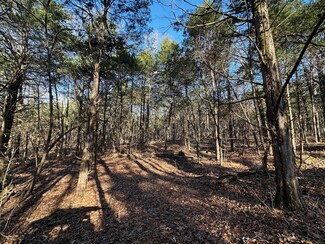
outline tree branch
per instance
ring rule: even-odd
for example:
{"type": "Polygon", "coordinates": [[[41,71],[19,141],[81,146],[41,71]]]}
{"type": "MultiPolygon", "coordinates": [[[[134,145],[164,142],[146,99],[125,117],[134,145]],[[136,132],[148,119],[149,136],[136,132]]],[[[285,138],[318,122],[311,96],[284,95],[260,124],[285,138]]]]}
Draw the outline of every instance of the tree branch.
{"type": "Polygon", "coordinates": [[[314,28],[314,29],[310,35],[303,48],[293,68],[289,74],[284,84],[277,100],[275,113],[276,112],[277,112],[279,108],[280,103],[287,86],[289,83],[293,75],[297,69],[306,51],[314,36],[316,36],[318,30],[321,25],[325,19],[325,12],[323,13],[322,13],[318,22],[314,28]]]}

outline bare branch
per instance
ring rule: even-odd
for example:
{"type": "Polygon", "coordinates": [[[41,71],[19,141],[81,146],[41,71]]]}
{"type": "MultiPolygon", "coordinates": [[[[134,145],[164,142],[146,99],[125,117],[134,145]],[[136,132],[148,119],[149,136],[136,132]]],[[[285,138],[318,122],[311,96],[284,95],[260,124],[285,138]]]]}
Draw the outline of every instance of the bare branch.
{"type": "Polygon", "coordinates": [[[293,75],[297,69],[308,47],[312,40],[316,35],[319,28],[325,19],[325,11],[320,17],[319,21],[318,22],[314,28],[308,39],[305,44],[296,62],[293,68],[289,74],[284,84],[277,100],[275,112],[277,112],[284,93],[286,89],[286,88],[290,81],[293,75]]]}

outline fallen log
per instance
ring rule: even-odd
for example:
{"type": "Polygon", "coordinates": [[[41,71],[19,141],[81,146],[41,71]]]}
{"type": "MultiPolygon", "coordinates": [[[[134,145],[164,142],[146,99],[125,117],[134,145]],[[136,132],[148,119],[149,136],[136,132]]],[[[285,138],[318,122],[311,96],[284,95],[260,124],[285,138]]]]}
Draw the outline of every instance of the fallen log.
{"type": "Polygon", "coordinates": [[[215,181],[217,185],[220,185],[229,183],[237,181],[242,178],[246,176],[252,175],[257,173],[261,173],[263,172],[262,169],[258,168],[259,169],[249,169],[249,170],[236,173],[234,173],[223,175],[217,178],[216,181],[215,181]]]}

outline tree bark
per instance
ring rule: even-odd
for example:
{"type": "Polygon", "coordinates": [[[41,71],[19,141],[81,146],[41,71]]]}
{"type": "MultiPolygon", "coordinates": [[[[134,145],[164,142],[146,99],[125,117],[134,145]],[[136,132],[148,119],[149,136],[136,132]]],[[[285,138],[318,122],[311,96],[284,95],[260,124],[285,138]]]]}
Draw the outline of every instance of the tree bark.
{"type": "Polygon", "coordinates": [[[95,143],[96,139],[97,115],[97,107],[99,91],[100,73],[100,61],[98,60],[94,66],[93,81],[92,92],[91,90],[89,109],[88,107],[89,121],[89,128],[86,134],[86,138],[85,145],[83,152],[79,175],[77,186],[77,194],[80,195],[84,192],[87,186],[88,177],[88,173],[90,169],[90,167],[96,163],[96,147],[95,143]]]}
{"type": "Polygon", "coordinates": [[[265,0],[257,0],[252,2],[255,28],[257,41],[257,45],[259,49],[261,69],[262,73],[264,90],[266,98],[267,112],[267,117],[270,126],[274,158],[274,162],[276,170],[276,187],[275,206],[279,208],[287,208],[292,210],[305,209],[306,205],[302,197],[296,174],[295,161],[287,117],[285,100],[283,98],[277,106],[278,99],[281,93],[281,81],[280,74],[276,57],[273,39],[268,12],[268,7],[265,0]]]}

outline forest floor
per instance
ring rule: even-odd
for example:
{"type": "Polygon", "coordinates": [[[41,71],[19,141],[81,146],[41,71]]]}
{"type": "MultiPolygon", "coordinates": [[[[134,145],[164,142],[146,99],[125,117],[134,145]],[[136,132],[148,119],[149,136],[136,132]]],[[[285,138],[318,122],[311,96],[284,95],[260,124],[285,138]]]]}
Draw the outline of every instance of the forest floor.
{"type": "MultiPolygon", "coordinates": [[[[254,169],[262,163],[260,157],[254,152],[246,151],[244,155],[238,153],[229,153],[223,167],[219,166],[211,159],[213,154],[205,153],[199,164],[193,152],[184,151],[186,156],[176,156],[181,149],[176,145],[171,145],[169,153],[156,154],[161,148],[153,146],[149,151],[134,153],[130,159],[124,154],[112,154],[102,155],[96,166],[89,175],[89,183],[86,193],[80,197],[75,195],[79,164],[77,159],[66,159],[62,161],[48,161],[33,195],[20,204],[14,198],[10,200],[2,211],[2,219],[11,217],[7,224],[2,224],[0,242],[13,243],[324,243],[325,237],[325,143],[307,148],[308,152],[304,157],[305,160],[299,173],[299,181],[309,209],[307,213],[295,213],[279,210],[272,207],[272,199],[275,193],[274,174],[271,167],[271,177],[264,176],[261,172],[244,175],[235,181],[220,183],[223,176],[254,169]]],[[[25,167],[17,167],[14,183],[23,185],[32,175],[25,167]]]]}

